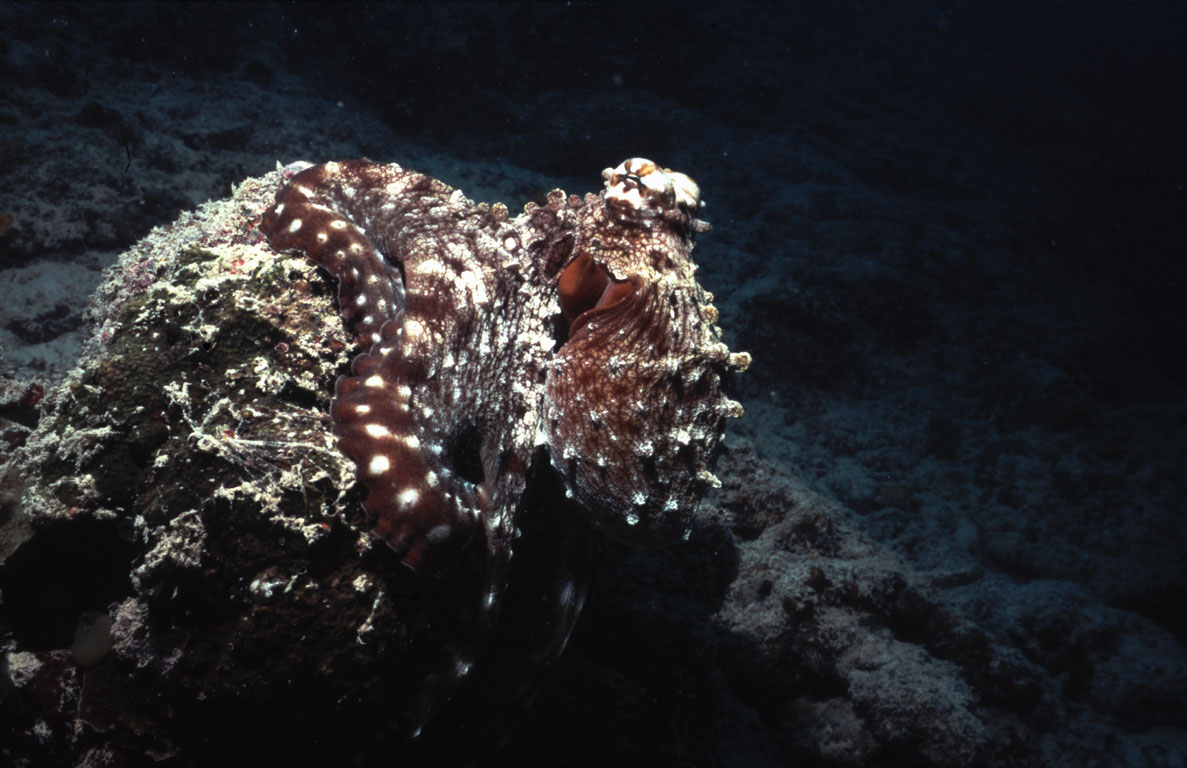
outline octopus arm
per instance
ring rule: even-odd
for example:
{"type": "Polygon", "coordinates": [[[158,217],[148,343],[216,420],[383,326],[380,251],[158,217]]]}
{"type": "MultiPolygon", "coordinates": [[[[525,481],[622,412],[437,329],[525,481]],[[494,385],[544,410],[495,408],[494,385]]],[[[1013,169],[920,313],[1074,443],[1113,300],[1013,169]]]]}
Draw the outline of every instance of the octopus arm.
{"type": "Polygon", "coordinates": [[[471,538],[486,503],[481,487],[451,472],[442,458],[448,449],[440,434],[423,425],[424,404],[434,393],[423,384],[441,340],[451,335],[448,320],[456,306],[463,303],[448,276],[458,266],[438,261],[459,237],[451,227],[468,203],[439,181],[392,165],[375,165],[359,160],[316,165],[296,175],[277,195],[277,203],[262,219],[260,228],[277,250],[299,250],[338,279],[341,314],[360,345],[369,351],[354,359],[352,375],[338,379],[331,411],[341,450],[358,465],[360,479],[369,491],[363,507],[375,520],[374,533],[399,553],[407,566],[420,568],[428,551],[447,540],[460,544],[471,538]]]}
{"type": "Polygon", "coordinates": [[[367,199],[358,199],[348,191],[354,185],[375,180],[364,177],[374,174],[375,167],[362,161],[347,161],[311,167],[298,174],[278,193],[276,205],[261,219],[260,231],[268,237],[274,249],[300,251],[335,277],[339,286],[339,300],[343,318],[359,343],[366,349],[379,339],[380,328],[403,307],[404,291],[400,273],[387,262],[363,228],[367,199]]]}

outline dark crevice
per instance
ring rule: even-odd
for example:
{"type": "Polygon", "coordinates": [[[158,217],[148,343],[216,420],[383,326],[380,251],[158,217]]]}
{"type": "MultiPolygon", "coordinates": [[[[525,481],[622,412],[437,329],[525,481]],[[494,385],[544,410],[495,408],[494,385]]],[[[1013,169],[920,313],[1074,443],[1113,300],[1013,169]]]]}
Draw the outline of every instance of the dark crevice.
{"type": "Polygon", "coordinates": [[[484,473],[481,456],[482,435],[477,426],[470,425],[459,432],[448,447],[448,460],[454,472],[463,479],[474,484],[481,484],[484,480],[484,473]]]}
{"type": "Polygon", "coordinates": [[[109,605],[131,593],[130,568],[136,548],[122,536],[115,520],[78,519],[48,526],[40,530],[0,566],[0,622],[11,629],[20,647],[27,650],[50,650],[70,647],[79,618],[87,611],[106,611],[109,605]]]}
{"type": "Polygon", "coordinates": [[[318,394],[306,388],[300,386],[291,380],[285,383],[278,396],[284,402],[303,408],[312,410],[319,408],[318,394]]]}

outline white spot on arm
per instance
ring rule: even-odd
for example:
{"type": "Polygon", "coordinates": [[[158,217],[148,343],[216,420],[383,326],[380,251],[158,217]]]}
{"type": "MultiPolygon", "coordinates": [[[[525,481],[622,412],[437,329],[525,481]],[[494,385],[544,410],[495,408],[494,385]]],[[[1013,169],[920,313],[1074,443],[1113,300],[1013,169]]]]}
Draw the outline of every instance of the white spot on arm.
{"type": "Polygon", "coordinates": [[[409,339],[418,339],[423,335],[425,330],[423,325],[419,321],[414,318],[406,318],[404,325],[404,330],[409,339]]]}
{"type": "Polygon", "coordinates": [[[453,528],[447,524],[441,524],[430,529],[425,535],[427,540],[431,543],[439,543],[449,538],[453,528]]]}

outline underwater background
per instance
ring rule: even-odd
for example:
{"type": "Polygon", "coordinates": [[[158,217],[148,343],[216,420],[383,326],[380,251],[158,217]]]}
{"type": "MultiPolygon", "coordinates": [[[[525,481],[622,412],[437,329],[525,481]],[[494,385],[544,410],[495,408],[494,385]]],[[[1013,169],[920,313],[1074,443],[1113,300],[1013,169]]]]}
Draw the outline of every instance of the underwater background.
{"type": "MultiPolygon", "coordinates": [[[[598,549],[586,607],[566,650],[498,745],[456,750],[471,764],[845,765],[1182,766],[1187,762],[1187,311],[1187,5],[1169,1],[706,3],[0,3],[0,457],[17,455],[39,424],[38,401],[77,363],[96,322],[85,312],[106,268],[150,231],[280,165],[364,157],[432,174],[479,202],[504,202],[514,212],[558,187],[574,194],[600,190],[600,170],[640,156],[693,177],[713,230],[697,239],[698,278],[714,295],[726,341],[755,361],[729,383],[746,416],[730,422],[699,536],[669,552],[598,549]]],[[[75,635],[40,630],[41,611],[102,611],[123,593],[66,597],[93,573],[91,555],[30,563],[11,532],[0,540],[0,765],[139,765],[151,759],[85,725],[38,671],[75,635]],[[53,581],[44,594],[28,572],[53,581]]],[[[397,762],[400,752],[327,734],[308,764],[332,754],[359,765],[397,762]]],[[[21,502],[12,494],[0,508],[3,526],[21,502]]],[[[185,751],[151,758],[185,766],[185,751]]],[[[251,737],[234,730],[227,749],[251,737]]]]}

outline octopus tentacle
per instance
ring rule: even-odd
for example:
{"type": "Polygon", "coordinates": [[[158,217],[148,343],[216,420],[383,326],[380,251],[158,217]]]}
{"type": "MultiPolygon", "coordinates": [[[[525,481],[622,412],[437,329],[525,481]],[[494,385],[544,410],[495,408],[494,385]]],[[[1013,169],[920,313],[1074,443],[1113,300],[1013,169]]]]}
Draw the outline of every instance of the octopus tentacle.
{"type": "Polygon", "coordinates": [[[430,548],[451,539],[460,544],[472,535],[485,506],[482,488],[454,473],[441,459],[449,437],[425,418],[426,385],[439,340],[451,337],[452,308],[466,301],[457,295],[461,289],[443,276],[458,265],[446,252],[438,262],[438,239],[430,223],[435,209],[449,206],[455,192],[434,179],[392,166],[377,166],[359,160],[315,166],[298,174],[278,196],[277,204],[260,225],[277,249],[298,249],[337,277],[342,315],[367,353],[355,358],[352,376],[338,379],[331,411],[340,448],[355,461],[369,492],[363,506],[376,521],[373,532],[400,553],[405,564],[416,569],[430,548]]]}

